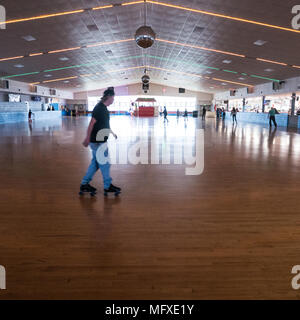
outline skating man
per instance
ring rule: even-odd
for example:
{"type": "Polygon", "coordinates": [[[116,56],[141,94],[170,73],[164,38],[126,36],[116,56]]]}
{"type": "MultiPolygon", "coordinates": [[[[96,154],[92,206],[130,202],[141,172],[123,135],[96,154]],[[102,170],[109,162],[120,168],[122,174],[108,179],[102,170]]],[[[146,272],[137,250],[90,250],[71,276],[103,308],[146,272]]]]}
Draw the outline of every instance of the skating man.
{"type": "Polygon", "coordinates": [[[277,126],[276,120],[275,118],[276,110],[273,105],[269,112],[269,126],[272,127],[272,121],[274,124],[276,128],[277,126]]]}
{"type": "Polygon", "coordinates": [[[206,108],[207,107],[203,106],[202,115],[202,120],[205,120],[206,116],[206,108]]]}
{"type": "Polygon", "coordinates": [[[164,122],[167,121],[168,122],[167,116],[168,114],[166,107],[164,107],[164,112],[163,110],[164,118],[164,122]]]}
{"type": "MultiPolygon", "coordinates": [[[[96,193],[96,188],[92,187],[89,183],[99,168],[102,174],[105,194],[108,192],[118,193],[122,190],[111,183],[112,179],[110,175],[110,163],[107,162],[104,164],[98,162],[96,157],[98,148],[107,142],[110,132],[117,140],[117,136],[110,128],[110,119],[109,112],[107,108],[110,105],[114,102],[114,88],[112,87],[105,91],[101,100],[95,107],[92,114],[92,118],[88,127],[87,134],[83,144],[86,147],[90,146],[92,153],[92,158],[91,163],[81,183],[80,190],[81,193],[88,192],[92,194],[96,193]],[[108,130],[105,136],[101,135],[101,133],[106,131],[108,130]]],[[[104,154],[106,158],[108,155],[108,150],[106,145],[106,150],[104,154]]]]}

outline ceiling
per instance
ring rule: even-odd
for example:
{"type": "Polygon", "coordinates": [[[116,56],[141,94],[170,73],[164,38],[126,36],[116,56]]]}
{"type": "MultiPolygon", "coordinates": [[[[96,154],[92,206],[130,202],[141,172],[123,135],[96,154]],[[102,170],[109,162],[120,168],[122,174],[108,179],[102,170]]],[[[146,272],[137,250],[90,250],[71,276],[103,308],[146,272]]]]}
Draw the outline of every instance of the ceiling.
{"type": "Polygon", "coordinates": [[[300,44],[300,33],[276,28],[276,26],[291,28],[292,8],[298,1],[288,1],[256,0],[176,0],[147,1],[147,24],[153,28],[157,35],[157,39],[154,45],[146,50],[139,48],[133,39],[136,29],[143,24],[144,3],[139,3],[112,7],[19,22],[12,22],[12,20],[77,10],[94,8],[100,6],[129,2],[130,0],[109,1],[89,0],[2,0],[1,5],[5,6],[8,23],[5,30],[0,30],[0,75],[9,79],[30,83],[38,83],[43,86],[66,90],[79,91],[140,82],[146,65],[152,82],[207,92],[217,92],[277,80],[300,76],[299,58],[300,44]],[[164,6],[163,3],[214,13],[213,15],[172,7],[164,6]],[[272,25],[273,28],[234,19],[240,18],[272,25]],[[256,60],[257,58],[283,63],[279,64],[256,60]],[[30,41],[24,40],[24,36],[31,36],[37,40],[30,41]],[[257,40],[267,41],[262,45],[254,45],[257,40]],[[72,50],[50,53],[48,52],[71,48],[72,50]],[[22,58],[7,60],[9,58],[22,56],[22,58]],[[229,18],[220,17],[216,14],[229,16],[229,18]],[[40,55],[29,56],[36,53],[40,55]]]}

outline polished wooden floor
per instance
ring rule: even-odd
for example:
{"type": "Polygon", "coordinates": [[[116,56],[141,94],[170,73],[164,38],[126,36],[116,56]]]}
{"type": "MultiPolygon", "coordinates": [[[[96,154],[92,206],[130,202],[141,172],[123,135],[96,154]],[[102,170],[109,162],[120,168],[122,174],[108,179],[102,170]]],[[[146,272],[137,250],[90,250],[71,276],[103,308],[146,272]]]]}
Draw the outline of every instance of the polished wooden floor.
{"type": "MultiPolygon", "coordinates": [[[[300,134],[279,129],[270,132],[267,126],[240,123],[235,127],[229,122],[216,124],[215,120],[207,119],[205,127],[205,170],[201,176],[188,176],[184,174],[185,165],[114,165],[112,171],[115,183],[124,189],[122,196],[105,200],[101,193],[94,199],[78,197],[79,183],[89,163],[91,153],[81,145],[88,123],[88,118],[65,119],[60,123],[33,122],[32,127],[25,123],[0,125],[0,189],[0,264],[7,268],[7,291],[0,290],[0,299],[66,299],[283,299],[300,297],[300,292],[291,288],[291,268],[300,263],[300,134]]],[[[165,126],[162,119],[156,120],[156,134],[167,137],[193,136],[196,127],[201,128],[201,120],[189,119],[187,123],[171,118],[165,126]]],[[[153,119],[134,119],[112,116],[112,126],[121,139],[130,139],[131,130],[148,131],[154,124],[153,119]]],[[[102,183],[98,172],[93,185],[101,189],[102,183]]]]}

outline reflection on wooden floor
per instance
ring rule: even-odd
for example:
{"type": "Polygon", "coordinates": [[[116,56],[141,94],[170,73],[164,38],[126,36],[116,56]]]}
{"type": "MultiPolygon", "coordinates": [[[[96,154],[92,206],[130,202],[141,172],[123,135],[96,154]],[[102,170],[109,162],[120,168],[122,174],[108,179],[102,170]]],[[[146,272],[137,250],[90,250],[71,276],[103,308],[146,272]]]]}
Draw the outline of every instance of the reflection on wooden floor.
{"type": "MultiPolygon", "coordinates": [[[[7,291],[0,291],[0,299],[16,298],[21,299],[39,298],[122,299],[225,299],[299,298],[300,292],[291,289],[291,268],[300,263],[300,135],[282,130],[271,131],[266,127],[249,124],[232,125],[230,121],[217,124],[210,118],[205,125],[205,170],[201,176],[184,176],[184,166],[134,165],[117,165],[112,168],[114,182],[125,190],[120,198],[104,199],[101,193],[94,199],[78,197],[79,183],[89,163],[91,153],[80,145],[88,123],[88,118],[64,119],[58,126],[33,122],[31,129],[25,124],[0,126],[0,180],[0,264],[7,269],[7,291]]],[[[202,128],[201,120],[190,119],[185,123],[170,117],[170,122],[164,126],[162,119],[157,120],[156,134],[171,137],[193,135],[196,127],[202,128]]],[[[121,138],[129,135],[130,130],[149,130],[154,124],[153,119],[131,119],[127,117],[112,117],[112,126],[121,138]]],[[[102,183],[98,172],[94,185],[101,190],[102,183]]]]}

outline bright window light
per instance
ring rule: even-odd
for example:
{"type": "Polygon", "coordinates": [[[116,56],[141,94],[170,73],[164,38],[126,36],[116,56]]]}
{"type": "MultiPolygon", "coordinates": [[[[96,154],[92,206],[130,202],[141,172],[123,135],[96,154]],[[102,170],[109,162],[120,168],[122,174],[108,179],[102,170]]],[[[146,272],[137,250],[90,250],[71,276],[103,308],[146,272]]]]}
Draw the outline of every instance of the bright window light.
{"type": "MultiPolygon", "coordinates": [[[[137,96],[137,95],[131,96],[116,96],[115,100],[113,105],[109,107],[109,111],[126,111],[128,112],[137,98],[154,98],[156,101],[155,106],[158,106],[160,111],[162,111],[165,105],[168,111],[169,112],[175,112],[178,110],[181,112],[185,111],[186,108],[189,112],[196,109],[196,97],[191,97],[159,96],[141,95],[137,96]]],[[[100,101],[101,97],[88,97],[88,110],[92,111],[96,104],[100,101]]],[[[145,102],[147,103],[143,103],[144,106],[151,106],[154,104],[145,102]]]]}

